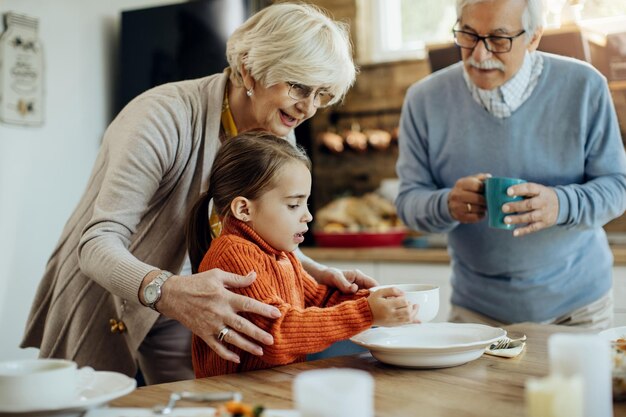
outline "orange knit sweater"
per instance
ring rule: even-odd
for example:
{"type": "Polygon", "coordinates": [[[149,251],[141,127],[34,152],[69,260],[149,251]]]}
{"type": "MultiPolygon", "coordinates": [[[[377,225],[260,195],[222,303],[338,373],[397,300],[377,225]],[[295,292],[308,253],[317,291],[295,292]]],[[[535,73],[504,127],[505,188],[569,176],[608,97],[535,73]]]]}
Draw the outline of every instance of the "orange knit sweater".
{"type": "Polygon", "coordinates": [[[274,336],[274,345],[263,345],[263,356],[256,356],[231,345],[227,346],[241,357],[240,365],[224,360],[214,353],[203,340],[194,334],[192,346],[192,357],[196,378],[261,369],[304,361],[307,353],[319,352],[337,341],[346,339],[372,326],[372,315],[366,298],[370,291],[361,290],[351,295],[343,294],[334,289],[318,284],[304,269],[293,253],[287,253],[275,250],[264,241],[247,225],[235,219],[226,224],[221,236],[213,241],[198,270],[203,271],[215,268],[244,275],[253,270],[257,273],[257,280],[247,288],[233,288],[232,291],[275,306],[281,311],[282,315],[279,319],[269,319],[251,314],[240,314],[274,336]]]}

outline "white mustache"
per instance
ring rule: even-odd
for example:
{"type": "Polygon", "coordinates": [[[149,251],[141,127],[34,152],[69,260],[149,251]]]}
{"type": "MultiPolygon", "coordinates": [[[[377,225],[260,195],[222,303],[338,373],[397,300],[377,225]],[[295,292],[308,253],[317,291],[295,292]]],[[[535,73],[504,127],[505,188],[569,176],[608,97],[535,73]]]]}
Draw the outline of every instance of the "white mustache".
{"type": "Polygon", "coordinates": [[[504,71],[505,68],[503,63],[499,61],[494,59],[490,59],[480,62],[476,61],[471,55],[468,60],[468,64],[474,67],[479,69],[490,70],[494,69],[504,71]]]}

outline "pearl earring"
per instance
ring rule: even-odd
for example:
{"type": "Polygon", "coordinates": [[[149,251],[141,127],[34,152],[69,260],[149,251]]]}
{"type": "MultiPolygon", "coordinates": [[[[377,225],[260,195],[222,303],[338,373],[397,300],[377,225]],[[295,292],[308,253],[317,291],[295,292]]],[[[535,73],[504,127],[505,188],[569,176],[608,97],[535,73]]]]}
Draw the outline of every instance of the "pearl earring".
{"type": "Polygon", "coordinates": [[[245,91],[247,92],[246,93],[248,97],[251,97],[253,94],[253,89],[249,89],[245,91]]]}

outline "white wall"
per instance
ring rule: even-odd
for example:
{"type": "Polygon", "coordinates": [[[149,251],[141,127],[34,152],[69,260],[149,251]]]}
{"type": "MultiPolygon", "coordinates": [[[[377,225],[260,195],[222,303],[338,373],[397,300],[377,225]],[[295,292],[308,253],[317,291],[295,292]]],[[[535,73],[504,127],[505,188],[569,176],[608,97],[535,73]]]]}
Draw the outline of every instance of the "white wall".
{"type": "Polygon", "coordinates": [[[119,14],[122,10],[182,2],[174,0],[1,0],[0,15],[8,11],[25,14],[39,19],[39,36],[44,49],[45,63],[45,121],[43,127],[16,127],[0,123],[0,360],[36,356],[36,349],[23,350],[18,347],[32,299],[48,258],[67,219],[81,195],[97,153],[102,134],[111,118],[112,103],[114,96],[119,14]]]}

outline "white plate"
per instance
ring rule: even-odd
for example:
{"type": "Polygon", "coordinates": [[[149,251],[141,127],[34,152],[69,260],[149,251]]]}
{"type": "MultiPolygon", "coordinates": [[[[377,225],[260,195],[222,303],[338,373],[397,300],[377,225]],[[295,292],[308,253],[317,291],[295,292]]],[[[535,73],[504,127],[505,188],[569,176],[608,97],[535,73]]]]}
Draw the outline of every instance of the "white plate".
{"type": "MultiPolygon", "coordinates": [[[[113,408],[103,408],[88,411],[83,417],[154,417],[155,415],[151,409],[143,408],[113,408]]],[[[211,407],[197,408],[192,408],[183,407],[179,408],[174,408],[168,417],[214,417],[217,409],[211,407]]],[[[300,417],[300,413],[295,410],[274,410],[268,409],[263,412],[263,417],[300,417]]]]}
{"type": "Polygon", "coordinates": [[[23,417],[50,415],[68,415],[77,414],[76,411],[84,410],[102,405],[114,399],[132,392],[136,387],[136,381],[121,373],[104,371],[96,371],[93,381],[90,385],[83,388],[74,400],[67,404],[50,408],[34,408],[27,406],[20,408],[14,408],[8,409],[0,403],[0,416],[9,415],[23,417]]]}
{"type": "Polygon", "coordinates": [[[612,328],[599,332],[599,335],[606,339],[610,341],[614,341],[620,338],[626,338],[626,326],[621,326],[623,327],[618,327],[612,328]]]}
{"type": "Polygon", "coordinates": [[[405,367],[416,368],[436,368],[457,366],[479,358],[490,344],[506,335],[506,330],[478,324],[454,323],[426,323],[424,324],[415,324],[392,328],[380,327],[367,330],[351,338],[351,341],[368,349],[375,358],[384,363],[405,367]]]}

